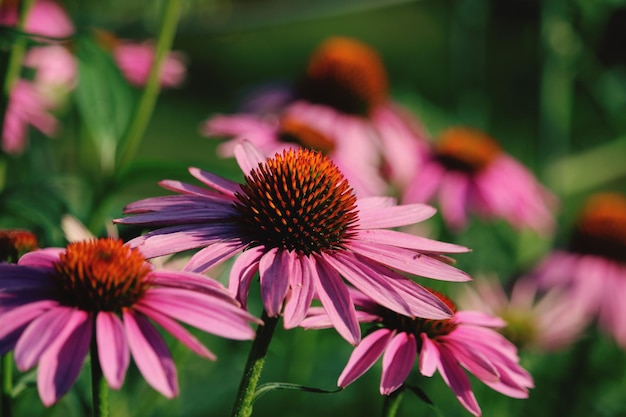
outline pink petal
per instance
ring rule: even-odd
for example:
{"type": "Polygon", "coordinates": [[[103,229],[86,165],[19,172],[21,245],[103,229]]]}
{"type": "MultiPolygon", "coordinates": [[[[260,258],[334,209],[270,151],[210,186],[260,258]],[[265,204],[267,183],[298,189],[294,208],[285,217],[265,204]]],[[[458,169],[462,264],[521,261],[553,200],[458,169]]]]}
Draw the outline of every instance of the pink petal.
{"type": "Polygon", "coordinates": [[[374,196],[368,197],[361,198],[357,200],[357,208],[359,212],[367,212],[372,210],[385,208],[392,207],[397,205],[397,199],[393,197],[381,196],[374,196]]]}
{"type": "Polygon", "coordinates": [[[470,325],[488,327],[497,327],[497,328],[506,326],[506,322],[500,318],[493,316],[489,314],[478,311],[465,310],[455,313],[455,322],[470,325]]]}
{"type": "Polygon", "coordinates": [[[260,164],[264,164],[268,159],[250,142],[246,140],[243,140],[236,145],[234,150],[236,159],[244,174],[247,176],[252,170],[257,168],[260,164]]]}
{"type": "Polygon", "coordinates": [[[351,298],[347,288],[338,273],[327,264],[323,259],[316,257],[302,257],[309,262],[303,262],[303,268],[307,268],[312,278],[319,297],[330,318],[339,334],[350,343],[356,345],[360,339],[360,330],[351,298]]]}
{"type": "Polygon", "coordinates": [[[217,175],[194,167],[190,167],[189,170],[190,174],[200,181],[212,188],[221,192],[227,195],[227,196],[234,197],[235,193],[240,191],[240,185],[233,181],[224,178],[217,175]]]}
{"type": "Polygon", "coordinates": [[[229,277],[229,290],[244,307],[246,307],[248,294],[252,279],[255,275],[259,268],[259,262],[264,253],[265,249],[261,246],[246,250],[236,258],[231,269],[229,277]]]}
{"type": "MultiPolygon", "coordinates": [[[[130,352],[124,331],[124,326],[121,320],[116,314],[111,312],[101,311],[96,318],[96,335],[98,350],[98,358],[105,378],[110,386],[114,389],[120,389],[123,384],[126,372],[130,362],[130,352]]],[[[92,360],[97,360],[93,357],[92,360]]]]}
{"type": "Polygon", "coordinates": [[[156,390],[166,397],[171,398],[175,397],[178,393],[178,387],[176,369],[174,363],[163,339],[149,321],[143,316],[128,310],[123,310],[123,320],[131,352],[137,366],[141,373],[149,384],[156,390]]]}
{"type": "Polygon", "coordinates": [[[167,316],[154,309],[140,305],[136,305],[134,308],[153,320],[174,336],[184,344],[191,350],[200,356],[213,360],[217,359],[215,355],[211,352],[196,338],[182,326],[167,316]]]}
{"type": "Polygon", "coordinates": [[[432,217],[436,213],[436,209],[430,206],[422,204],[409,204],[405,205],[364,210],[359,211],[359,216],[358,225],[359,229],[376,229],[397,227],[417,223],[432,217]]]}
{"type": "Polygon", "coordinates": [[[24,254],[19,260],[18,263],[19,265],[43,268],[53,268],[55,263],[59,261],[59,255],[64,252],[65,252],[65,248],[46,248],[24,254]]]}
{"type": "Polygon", "coordinates": [[[382,328],[373,332],[365,337],[354,349],[347,364],[338,379],[337,385],[340,387],[346,387],[357,379],[373,366],[377,359],[381,356],[395,332],[386,328],[382,328]]]}
{"type": "Polygon", "coordinates": [[[274,248],[264,254],[259,263],[259,271],[261,287],[261,294],[266,312],[271,317],[277,317],[280,313],[282,304],[285,298],[288,288],[290,275],[293,271],[288,269],[293,267],[293,262],[289,263],[287,251],[274,248]]]}
{"type": "Polygon", "coordinates": [[[454,338],[452,333],[439,339],[440,343],[444,343],[454,354],[459,363],[465,367],[468,371],[479,379],[484,382],[496,382],[500,380],[500,374],[490,359],[485,356],[479,349],[475,349],[472,345],[458,341],[454,338]]]}
{"type": "Polygon", "coordinates": [[[440,365],[440,356],[437,344],[429,339],[426,333],[420,333],[420,336],[422,344],[419,357],[419,368],[422,375],[429,377],[431,377],[440,365]]]}
{"type": "Polygon", "coordinates": [[[82,310],[72,309],[71,315],[65,323],[61,332],[57,334],[55,340],[50,344],[42,355],[39,363],[37,379],[38,392],[42,401],[45,406],[51,406],[69,390],[80,373],[84,360],[88,352],[92,336],[92,323],[90,314],[82,310]]]}
{"type": "Polygon", "coordinates": [[[422,252],[447,253],[463,253],[471,251],[466,247],[454,244],[442,242],[402,232],[390,230],[361,230],[356,237],[359,241],[363,241],[366,246],[369,242],[383,245],[399,247],[416,250],[422,252]]]}
{"type": "Polygon", "coordinates": [[[285,329],[290,329],[299,325],[306,316],[314,294],[313,280],[308,269],[302,267],[301,259],[292,252],[288,252],[289,256],[288,260],[292,265],[286,269],[290,271],[289,280],[289,291],[285,300],[284,315],[283,320],[285,329]]]}
{"type": "Polygon", "coordinates": [[[440,360],[439,367],[439,371],[446,384],[450,387],[464,407],[471,413],[476,416],[481,416],[481,410],[472,391],[469,379],[463,370],[458,364],[454,355],[443,345],[439,343],[440,360]]]}
{"type": "Polygon", "coordinates": [[[230,258],[242,250],[244,245],[238,241],[225,241],[212,244],[194,254],[185,266],[183,270],[199,273],[202,273],[230,258]]]}
{"type": "Polygon", "coordinates": [[[381,395],[389,395],[400,387],[404,382],[408,376],[414,364],[417,354],[417,345],[414,335],[406,332],[399,332],[391,341],[388,345],[383,358],[383,368],[380,389],[381,395]]]}
{"type": "Polygon", "coordinates": [[[447,222],[454,228],[459,229],[465,227],[467,220],[466,214],[468,202],[468,197],[469,181],[468,177],[463,174],[456,172],[447,172],[440,186],[439,195],[442,215],[447,222]]]}

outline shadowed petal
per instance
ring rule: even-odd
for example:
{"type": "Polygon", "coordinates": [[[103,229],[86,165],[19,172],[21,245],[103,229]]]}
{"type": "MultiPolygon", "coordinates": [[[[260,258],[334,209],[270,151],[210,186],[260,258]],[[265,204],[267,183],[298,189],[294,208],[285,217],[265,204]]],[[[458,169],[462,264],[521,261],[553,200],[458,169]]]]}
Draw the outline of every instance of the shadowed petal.
{"type": "Polygon", "coordinates": [[[338,332],[343,337],[351,344],[356,345],[360,339],[360,329],[356,317],[354,307],[350,295],[346,286],[337,272],[328,265],[323,259],[315,257],[301,258],[309,262],[303,262],[303,267],[309,269],[312,278],[319,297],[330,318],[338,332]]]}
{"type": "Polygon", "coordinates": [[[265,310],[270,317],[275,317],[279,315],[280,311],[288,289],[289,282],[289,278],[293,271],[288,269],[293,267],[293,262],[288,261],[288,254],[286,250],[279,250],[274,248],[264,254],[260,260],[259,269],[261,288],[261,293],[265,310]]]}
{"type": "Polygon", "coordinates": [[[439,371],[446,384],[451,388],[461,403],[468,411],[476,416],[481,416],[481,410],[472,391],[469,379],[463,370],[458,364],[453,354],[447,349],[445,345],[439,344],[440,359],[439,366],[439,371]]]}
{"type": "Polygon", "coordinates": [[[188,170],[190,174],[200,181],[216,190],[217,190],[231,197],[234,197],[235,193],[240,191],[240,185],[235,182],[211,173],[202,170],[191,166],[188,170]]]}
{"type": "Polygon", "coordinates": [[[468,177],[456,172],[447,172],[440,186],[439,195],[442,215],[450,224],[453,228],[464,228],[467,221],[466,208],[468,202],[467,200],[468,190],[470,186],[468,177]]]}
{"type": "Polygon", "coordinates": [[[443,242],[392,230],[361,230],[355,238],[361,241],[368,242],[372,242],[389,246],[401,247],[409,249],[417,250],[421,252],[450,253],[462,253],[469,252],[471,249],[459,245],[443,242]]]}
{"type": "Polygon", "coordinates": [[[247,305],[247,299],[250,285],[252,280],[259,268],[259,262],[264,252],[264,247],[256,247],[246,250],[236,258],[231,269],[229,277],[229,290],[242,305],[245,309],[247,305]]]}
{"type": "Polygon", "coordinates": [[[258,151],[256,147],[246,140],[243,140],[236,145],[234,151],[237,162],[245,175],[249,175],[251,171],[267,161],[267,158],[258,151]]]}
{"type": "Polygon", "coordinates": [[[419,368],[422,375],[429,377],[431,377],[440,365],[440,356],[439,351],[437,345],[434,341],[431,341],[425,333],[420,333],[420,336],[422,344],[419,357],[419,368]]]}
{"type": "Polygon", "coordinates": [[[389,395],[400,387],[404,382],[408,376],[414,364],[417,354],[417,346],[415,338],[412,333],[400,332],[390,341],[384,354],[382,368],[383,366],[380,388],[381,395],[389,395]]]}
{"type": "Polygon", "coordinates": [[[303,268],[301,264],[301,260],[292,252],[288,252],[289,256],[288,260],[292,265],[288,268],[290,271],[289,279],[290,289],[286,297],[283,320],[285,329],[293,328],[299,325],[306,316],[314,294],[313,281],[309,269],[303,268]]]}
{"type": "Polygon", "coordinates": [[[218,242],[206,247],[195,254],[192,257],[182,270],[189,271],[198,273],[202,273],[228,259],[238,252],[242,250],[244,245],[238,241],[225,241],[221,242],[218,242]]]}
{"type": "Polygon", "coordinates": [[[364,338],[354,349],[347,364],[338,379],[337,385],[340,387],[346,387],[357,379],[367,371],[374,364],[384,351],[395,332],[386,328],[382,328],[373,332],[364,338]]]}
{"type": "Polygon", "coordinates": [[[137,366],[141,373],[149,384],[156,390],[166,397],[171,398],[175,397],[178,393],[177,375],[175,365],[164,341],[156,330],[145,317],[128,310],[123,310],[123,320],[131,352],[137,366]]]}
{"type": "Polygon", "coordinates": [[[495,327],[497,328],[506,326],[506,322],[502,319],[482,312],[476,311],[460,311],[455,314],[455,322],[477,326],[491,327],[495,327]]]}
{"type": "Polygon", "coordinates": [[[45,248],[24,254],[19,260],[18,263],[19,265],[35,267],[48,268],[53,268],[55,262],[59,261],[59,255],[66,250],[63,248],[45,248]]]}
{"type": "Polygon", "coordinates": [[[82,366],[89,349],[92,335],[92,323],[90,315],[85,311],[73,309],[62,331],[55,335],[55,340],[44,352],[39,362],[37,381],[39,395],[44,405],[49,406],[53,404],[69,390],[81,371],[82,366]]]}
{"type": "Polygon", "coordinates": [[[98,350],[98,357],[104,376],[111,387],[118,390],[123,384],[126,372],[130,362],[130,352],[121,319],[115,313],[102,311],[96,316],[96,335],[98,350]]]}

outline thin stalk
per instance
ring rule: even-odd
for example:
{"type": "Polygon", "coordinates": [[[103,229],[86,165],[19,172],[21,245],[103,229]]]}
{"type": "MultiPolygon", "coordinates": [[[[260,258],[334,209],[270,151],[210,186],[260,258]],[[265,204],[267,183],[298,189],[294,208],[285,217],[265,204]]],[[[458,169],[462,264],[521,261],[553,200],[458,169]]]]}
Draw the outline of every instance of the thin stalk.
{"type": "Polygon", "coordinates": [[[383,406],[382,417],[396,417],[398,411],[401,403],[404,396],[404,389],[400,388],[389,395],[384,397],[384,402],[383,406]]]}
{"type": "Polygon", "coordinates": [[[103,374],[99,361],[96,337],[94,332],[91,343],[90,352],[91,371],[92,393],[92,413],[93,417],[108,417],[109,414],[108,399],[109,388],[103,374]]]}
{"type": "Polygon", "coordinates": [[[269,317],[264,310],[261,318],[265,324],[258,326],[255,339],[251,347],[234,404],[231,417],[250,417],[253,409],[252,404],[255,397],[256,388],[261,375],[267,353],[278,319],[277,317],[269,317]]]}
{"type": "Polygon", "coordinates": [[[0,366],[2,377],[2,390],[0,398],[2,415],[4,417],[12,417],[12,400],[13,380],[12,353],[10,352],[2,356],[0,366]]]}
{"type": "Polygon", "coordinates": [[[157,43],[154,61],[149,76],[130,126],[120,143],[118,158],[118,167],[122,168],[131,161],[139,146],[154,110],[160,89],[160,75],[163,64],[172,46],[181,12],[181,0],[168,0],[164,11],[162,23],[157,43]]]}

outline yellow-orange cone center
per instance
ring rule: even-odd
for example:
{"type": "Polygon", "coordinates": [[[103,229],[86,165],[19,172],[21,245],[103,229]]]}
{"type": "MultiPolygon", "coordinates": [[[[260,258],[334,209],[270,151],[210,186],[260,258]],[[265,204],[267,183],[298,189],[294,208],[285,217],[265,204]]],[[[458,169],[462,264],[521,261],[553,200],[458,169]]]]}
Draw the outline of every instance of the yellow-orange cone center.
{"type": "Polygon", "coordinates": [[[464,127],[454,127],[443,132],[435,146],[436,155],[438,160],[449,169],[472,173],[479,172],[484,169],[501,153],[501,149],[498,143],[492,138],[486,134],[476,129],[464,127]]]}

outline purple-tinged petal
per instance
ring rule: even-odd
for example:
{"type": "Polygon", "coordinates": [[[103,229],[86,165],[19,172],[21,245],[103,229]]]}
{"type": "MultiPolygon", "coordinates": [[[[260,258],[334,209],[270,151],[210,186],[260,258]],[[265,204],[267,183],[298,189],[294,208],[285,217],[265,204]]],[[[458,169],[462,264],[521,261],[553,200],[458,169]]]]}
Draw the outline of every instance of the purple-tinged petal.
{"type": "Polygon", "coordinates": [[[420,373],[425,376],[431,377],[440,365],[440,356],[438,347],[436,342],[430,340],[426,333],[420,333],[421,343],[421,348],[419,356],[419,365],[420,373]]]}
{"type": "Polygon", "coordinates": [[[41,356],[58,337],[68,324],[76,310],[72,308],[63,306],[58,306],[48,310],[32,321],[22,334],[15,348],[15,359],[18,369],[23,372],[35,366],[39,361],[41,356]]]}
{"type": "Polygon", "coordinates": [[[371,368],[385,350],[389,342],[396,332],[385,328],[381,328],[366,336],[354,349],[347,364],[338,379],[337,385],[340,387],[346,387],[364,374],[367,370],[371,368]]]}
{"type": "Polygon", "coordinates": [[[481,416],[481,410],[472,391],[469,379],[463,370],[458,364],[454,354],[447,349],[445,345],[439,344],[440,361],[438,369],[445,383],[450,387],[464,407],[471,413],[476,416],[481,416]]]}
{"type": "MultiPolygon", "coordinates": [[[[96,318],[96,336],[98,351],[98,359],[104,375],[109,385],[114,389],[120,389],[123,384],[127,369],[130,362],[130,352],[124,330],[124,326],[121,320],[116,314],[111,312],[101,311],[96,318]]],[[[92,360],[97,360],[93,357],[92,360]]]]}
{"type": "Polygon", "coordinates": [[[37,317],[42,315],[49,310],[59,306],[58,301],[48,300],[41,300],[18,306],[0,314],[0,339],[2,339],[19,328],[24,326],[37,317]]]}
{"type": "Polygon", "coordinates": [[[339,334],[351,344],[356,345],[360,340],[360,329],[356,318],[354,306],[347,288],[338,273],[327,264],[322,258],[312,257],[303,257],[303,268],[307,268],[313,280],[319,298],[339,334]]]}
{"type": "Polygon", "coordinates": [[[291,265],[287,268],[290,272],[289,279],[289,290],[286,297],[283,315],[284,329],[290,329],[299,325],[306,316],[314,294],[313,280],[308,269],[302,267],[301,260],[294,252],[288,252],[288,261],[291,265]]]}
{"type": "Polygon", "coordinates": [[[387,207],[359,211],[358,229],[377,229],[397,227],[417,223],[432,217],[436,213],[436,209],[431,206],[423,204],[409,204],[397,206],[387,207]]]}
{"type": "Polygon", "coordinates": [[[414,364],[417,354],[417,345],[414,335],[406,332],[400,332],[390,341],[384,353],[382,367],[383,368],[380,386],[380,391],[382,395],[389,395],[400,387],[404,382],[408,376],[414,364]]]}
{"type": "Polygon", "coordinates": [[[306,318],[301,322],[299,326],[305,329],[324,329],[334,327],[328,315],[323,307],[309,307],[306,318]]]}
{"type": "Polygon", "coordinates": [[[51,406],[69,390],[80,373],[84,360],[89,350],[92,334],[92,321],[89,313],[74,309],[62,330],[43,354],[39,362],[37,381],[38,391],[44,406],[51,406]]]}
{"type": "MultiPolygon", "coordinates": [[[[220,200],[226,203],[234,201],[234,199],[231,195],[227,195],[219,192],[182,182],[173,180],[163,180],[158,183],[162,188],[172,191],[187,195],[213,199],[214,200],[220,200]]],[[[130,205],[125,207],[125,212],[130,205]]]]}
{"type": "Polygon", "coordinates": [[[59,255],[64,252],[65,252],[65,248],[44,248],[46,249],[41,249],[31,252],[25,254],[19,259],[18,264],[20,265],[41,268],[53,268],[55,263],[59,261],[59,255]]]}
{"type": "Polygon", "coordinates": [[[282,304],[285,298],[288,289],[290,273],[294,272],[287,268],[293,267],[293,263],[288,261],[288,254],[286,250],[279,250],[274,248],[264,254],[260,260],[259,266],[259,270],[261,289],[261,294],[265,310],[270,317],[277,317],[280,313],[282,304]]]}
{"type": "Polygon", "coordinates": [[[156,390],[166,397],[171,398],[175,397],[178,393],[178,386],[176,368],[172,358],[163,339],[150,322],[143,316],[128,310],[123,310],[123,320],[129,345],[132,355],[139,370],[149,384],[156,390]]]}
{"type": "Polygon", "coordinates": [[[470,325],[488,327],[493,327],[498,328],[506,326],[507,323],[502,319],[480,311],[474,311],[466,310],[457,312],[454,319],[456,323],[470,325]]]}
{"type": "Polygon", "coordinates": [[[401,232],[390,230],[361,230],[354,238],[365,243],[373,243],[416,250],[422,252],[447,253],[462,253],[469,252],[471,249],[459,245],[443,242],[401,232]]]}
{"type": "Polygon", "coordinates": [[[443,336],[439,339],[440,343],[444,343],[455,356],[459,363],[465,367],[468,371],[479,379],[484,382],[496,382],[500,380],[500,374],[490,359],[487,358],[479,349],[475,349],[472,345],[457,341],[453,336],[443,336]]]}
{"type": "Polygon", "coordinates": [[[409,273],[429,278],[457,282],[471,281],[471,277],[467,273],[427,255],[408,249],[377,244],[366,244],[354,241],[347,246],[355,252],[382,264],[409,273]]]}
{"type": "Polygon", "coordinates": [[[261,164],[265,163],[267,159],[252,143],[246,140],[243,140],[236,145],[234,151],[236,159],[244,174],[244,175],[248,175],[252,170],[257,168],[261,164]]]}
{"type": "Polygon", "coordinates": [[[468,190],[470,186],[469,179],[466,175],[456,172],[447,172],[440,186],[439,195],[442,216],[453,228],[460,229],[466,226],[467,216],[466,212],[468,203],[468,190]]]}
{"type": "Polygon", "coordinates": [[[200,356],[213,360],[217,360],[216,356],[211,352],[196,338],[182,326],[167,316],[156,310],[142,305],[136,305],[135,309],[153,320],[160,325],[167,331],[174,336],[184,344],[191,350],[200,356]]]}
{"type": "Polygon", "coordinates": [[[238,306],[239,304],[233,297],[230,291],[226,289],[223,285],[214,279],[203,275],[182,271],[154,270],[149,275],[150,285],[156,287],[161,286],[163,287],[185,289],[211,295],[238,306]]]}
{"type": "Polygon", "coordinates": [[[242,250],[244,246],[241,242],[235,241],[225,241],[214,243],[194,254],[182,270],[193,272],[202,273],[226,260],[230,258],[242,250]]]}
{"type": "Polygon", "coordinates": [[[32,291],[38,289],[43,289],[51,286],[50,274],[52,270],[47,268],[43,268],[4,263],[0,265],[0,289],[3,291],[16,291],[21,290],[32,291]]]}
{"type": "MultiPolygon", "coordinates": [[[[225,211],[230,208],[231,211],[232,200],[220,194],[215,193],[215,196],[179,195],[172,195],[147,198],[133,202],[125,206],[124,211],[125,214],[136,214],[152,212],[161,212],[165,210],[188,210],[193,208],[210,210],[225,211]]],[[[118,223],[124,222],[125,218],[114,220],[118,223]]]]}
{"type": "Polygon", "coordinates": [[[187,224],[200,224],[214,221],[223,220],[233,213],[231,207],[217,206],[210,209],[195,206],[191,207],[179,208],[175,210],[142,213],[115,220],[117,223],[128,224],[137,224],[153,226],[161,226],[174,225],[182,223],[187,224]]]}
{"type": "Polygon", "coordinates": [[[236,193],[240,191],[240,185],[238,183],[208,172],[202,170],[194,167],[190,167],[189,170],[190,174],[200,181],[216,190],[217,190],[231,197],[234,197],[236,193]]]}
{"type": "Polygon", "coordinates": [[[246,250],[236,258],[231,269],[229,277],[229,291],[234,294],[237,300],[241,303],[244,308],[247,306],[247,298],[252,279],[258,271],[259,267],[259,262],[264,253],[264,248],[259,246],[246,250]]]}

